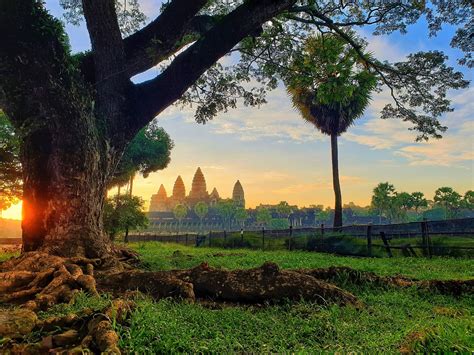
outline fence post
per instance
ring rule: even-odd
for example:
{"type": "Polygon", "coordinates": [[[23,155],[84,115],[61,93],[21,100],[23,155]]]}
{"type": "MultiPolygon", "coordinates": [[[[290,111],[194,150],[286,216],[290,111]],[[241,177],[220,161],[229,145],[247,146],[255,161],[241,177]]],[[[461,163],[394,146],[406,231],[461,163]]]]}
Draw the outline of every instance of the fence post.
{"type": "Polygon", "coordinates": [[[368,256],[371,257],[372,257],[372,225],[370,222],[367,226],[367,242],[368,256]]]}
{"type": "Polygon", "coordinates": [[[185,244],[187,247],[188,243],[188,233],[186,233],[185,238],[185,244]]]}
{"type": "Polygon", "coordinates": [[[421,223],[422,244],[423,255],[425,256],[429,256],[430,253],[429,252],[428,244],[427,227],[426,220],[425,217],[421,223]]]}
{"type": "Polygon", "coordinates": [[[389,256],[389,257],[393,257],[393,255],[389,244],[387,238],[386,240],[385,232],[381,231],[380,234],[382,240],[384,244],[386,249],[389,256]]]}
{"type": "Polygon", "coordinates": [[[323,239],[324,235],[324,223],[322,223],[320,229],[321,227],[321,236],[323,239]]]}
{"type": "Polygon", "coordinates": [[[262,250],[265,250],[265,227],[262,227],[262,250]]]}
{"type": "Polygon", "coordinates": [[[211,237],[212,231],[210,231],[209,234],[208,246],[211,247],[211,237]]]}

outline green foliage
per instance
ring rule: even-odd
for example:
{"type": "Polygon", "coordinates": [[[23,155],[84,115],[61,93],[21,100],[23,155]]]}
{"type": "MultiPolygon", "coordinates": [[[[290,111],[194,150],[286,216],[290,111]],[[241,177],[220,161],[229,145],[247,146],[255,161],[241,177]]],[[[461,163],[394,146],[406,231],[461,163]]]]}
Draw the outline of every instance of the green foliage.
{"type": "Polygon", "coordinates": [[[248,213],[246,209],[242,207],[237,207],[234,217],[237,222],[240,223],[240,224],[242,227],[244,223],[248,218],[248,213]]]}
{"type": "Polygon", "coordinates": [[[196,214],[200,219],[201,220],[208,214],[209,208],[207,204],[205,202],[201,201],[194,206],[194,211],[196,214]]]}
{"type": "Polygon", "coordinates": [[[307,38],[302,54],[297,54],[292,64],[294,73],[286,80],[287,90],[291,97],[294,105],[300,112],[303,118],[314,125],[323,133],[329,135],[339,135],[347,130],[363,113],[370,101],[371,93],[375,89],[377,81],[376,76],[369,71],[361,60],[359,54],[341,38],[332,34],[327,34],[307,38]]]}
{"type": "Polygon", "coordinates": [[[386,182],[384,183],[380,183],[375,187],[373,191],[373,195],[371,201],[371,207],[381,216],[390,217],[390,212],[392,205],[393,200],[395,196],[395,189],[393,185],[386,182]]]}
{"type": "Polygon", "coordinates": [[[450,218],[455,217],[458,211],[461,206],[462,200],[461,201],[462,196],[450,187],[440,187],[435,191],[434,202],[441,206],[445,209],[445,218],[450,218]]]}
{"type": "Polygon", "coordinates": [[[20,141],[6,115],[0,109],[0,211],[7,209],[21,198],[22,194],[22,177],[21,164],[19,159],[20,145],[20,141]]]}
{"type": "Polygon", "coordinates": [[[237,211],[238,207],[235,202],[231,199],[221,199],[223,200],[219,200],[215,206],[215,209],[218,215],[220,216],[224,223],[228,225],[229,229],[231,229],[232,224],[232,220],[233,220],[237,211]]]}
{"type": "Polygon", "coordinates": [[[468,190],[464,195],[461,203],[462,207],[469,210],[473,210],[474,208],[474,191],[470,190],[468,190]]]}
{"type": "Polygon", "coordinates": [[[422,192],[414,192],[411,194],[412,198],[412,203],[416,213],[418,213],[419,208],[426,207],[428,206],[428,203],[422,192]]]}
{"type": "Polygon", "coordinates": [[[260,225],[266,226],[269,224],[272,219],[272,216],[269,209],[265,207],[261,206],[258,206],[256,212],[256,219],[257,223],[262,224],[260,225]]]}
{"type": "Polygon", "coordinates": [[[110,188],[117,185],[122,186],[128,182],[137,172],[141,173],[145,178],[151,173],[166,168],[170,161],[170,154],[174,144],[170,137],[163,128],[159,127],[154,124],[150,124],[138,132],[137,134],[127,147],[112,178],[109,183],[110,188]]]}
{"type": "Polygon", "coordinates": [[[289,228],[289,222],[287,218],[272,218],[270,221],[269,225],[270,229],[285,229],[289,228]]]}
{"type": "Polygon", "coordinates": [[[281,201],[277,206],[276,211],[277,209],[277,213],[282,217],[286,217],[287,219],[292,212],[292,207],[285,201],[281,201]]]}
{"type": "Polygon", "coordinates": [[[185,218],[188,212],[188,208],[183,204],[177,204],[173,209],[173,213],[174,217],[180,221],[184,218],[185,218]]]}
{"type": "Polygon", "coordinates": [[[146,215],[143,211],[144,205],[144,201],[138,196],[121,195],[120,196],[116,196],[107,199],[104,205],[104,229],[112,240],[116,238],[118,234],[124,232],[128,229],[138,229],[148,227],[148,219],[146,215]]]}

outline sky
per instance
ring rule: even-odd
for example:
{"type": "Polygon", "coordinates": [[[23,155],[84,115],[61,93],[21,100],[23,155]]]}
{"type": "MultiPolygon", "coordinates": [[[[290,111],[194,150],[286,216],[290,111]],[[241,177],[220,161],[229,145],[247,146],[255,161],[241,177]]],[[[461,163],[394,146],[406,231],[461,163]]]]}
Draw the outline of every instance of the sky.
{"type": "MultiPolygon", "coordinates": [[[[200,166],[205,176],[209,193],[215,186],[222,197],[231,197],[233,185],[237,179],[241,182],[245,192],[247,207],[253,207],[261,203],[272,204],[283,200],[300,206],[315,204],[332,205],[333,199],[329,137],[322,135],[312,126],[304,122],[292,106],[284,89],[280,87],[267,96],[268,103],[258,108],[240,107],[218,115],[214,120],[204,125],[195,123],[192,108],[170,107],[156,118],[176,143],[171,155],[171,162],[165,170],[150,174],[148,178],[137,177],[134,184],[134,194],[141,196],[147,203],[162,183],[169,195],[177,176],[182,175],[188,193],[195,170],[200,166]]],[[[380,182],[390,181],[400,191],[422,191],[430,200],[439,186],[450,186],[461,193],[474,188],[474,87],[449,93],[455,111],[445,115],[441,122],[449,128],[442,139],[419,143],[415,142],[416,133],[408,130],[410,126],[398,120],[380,120],[380,110],[390,100],[386,92],[375,95],[363,117],[339,139],[339,164],[343,201],[364,205],[369,205],[373,188],[380,182]]],[[[392,61],[402,60],[407,54],[421,50],[442,50],[450,57],[449,62],[464,73],[466,79],[473,80],[472,71],[455,64],[460,52],[448,47],[454,29],[446,26],[437,37],[429,38],[424,22],[409,27],[407,35],[372,36],[369,31],[359,30],[369,43],[368,48],[377,58],[392,61]]],[[[73,51],[83,51],[91,47],[85,25],[78,27],[67,24],[66,28],[73,51]]],[[[160,0],[142,0],[144,12],[151,21],[159,11],[160,0]]],[[[54,16],[62,16],[58,0],[46,0],[46,7],[54,16]]],[[[2,213],[4,218],[20,218],[21,205],[17,205],[2,213]]],[[[151,78],[159,72],[153,69],[133,79],[137,82],[151,78]]]]}

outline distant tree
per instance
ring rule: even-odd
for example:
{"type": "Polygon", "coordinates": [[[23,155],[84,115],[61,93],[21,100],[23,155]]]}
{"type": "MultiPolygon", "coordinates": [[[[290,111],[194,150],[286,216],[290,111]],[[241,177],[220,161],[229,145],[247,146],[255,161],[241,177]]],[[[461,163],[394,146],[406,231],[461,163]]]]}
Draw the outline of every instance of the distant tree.
{"type": "Polygon", "coordinates": [[[14,128],[10,123],[6,115],[0,109],[0,215],[2,210],[8,209],[11,205],[16,203],[21,199],[22,193],[22,176],[21,165],[19,157],[20,149],[20,142],[15,132],[14,128]]]}
{"type": "Polygon", "coordinates": [[[290,216],[293,211],[292,212],[292,207],[286,201],[282,201],[277,205],[276,210],[280,217],[285,218],[288,220],[288,224],[289,222],[290,216]]]}
{"type": "Polygon", "coordinates": [[[219,216],[220,216],[224,223],[228,225],[229,231],[232,227],[232,221],[236,213],[238,207],[235,202],[231,199],[223,199],[218,201],[215,207],[216,210],[219,216]]]}
{"type": "Polygon", "coordinates": [[[179,233],[181,222],[186,216],[188,212],[188,208],[183,204],[177,204],[173,209],[173,214],[176,220],[177,219],[178,220],[177,233],[179,233]]]}
{"type": "Polygon", "coordinates": [[[412,198],[412,203],[416,213],[418,213],[419,209],[423,207],[427,207],[428,206],[428,202],[424,196],[425,195],[421,192],[414,192],[411,194],[412,198]]]}
{"type": "Polygon", "coordinates": [[[201,201],[194,206],[194,211],[199,218],[200,220],[200,226],[202,229],[202,222],[203,218],[207,215],[209,211],[209,207],[208,206],[205,202],[201,201]]]}
{"type": "Polygon", "coordinates": [[[140,197],[125,195],[116,196],[106,199],[104,207],[104,228],[111,240],[115,240],[116,236],[120,233],[127,231],[129,229],[137,229],[146,227],[148,224],[148,219],[145,213],[143,212],[144,202],[140,197]]]}
{"type": "Polygon", "coordinates": [[[440,187],[435,191],[434,200],[435,203],[444,208],[445,214],[445,219],[455,217],[457,212],[461,205],[461,195],[455,191],[450,187],[440,187]]]}
{"type": "MultiPolygon", "coordinates": [[[[296,55],[292,68],[297,74],[288,79],[286,86],[294,105],[298,109],[305,120],[311,123],[324,134],[330,135],[331,141],[331,146],[333,181],[333,186],[335,197],[334,219],[333,223],[334,227],[342,226],[342,196],[339,178],[339,171],[337,138],[349,128],[357,118],[361,117],[370,101],[371,94],[377,83],[377,77],[369,71],[367,67],[361,59],[360,53],[364,50],[362,45],[356,50],[335,34],[326,34],[307,38],[302,55],[296,55]]],[[[370,58],[368,54],[361,55],[370,58]]]]}
{"type": "Polygon", "coordinates": [[[170,161],[170,154],[174,144],[167,132],[163,128],[153,123],[140,130],[127,147],[114,174],[109,182],[109,187],[118,186],[122,186],[129,183],[129,194],[132,195],[133,181],[136,173],[140,173],[146,178],[151,173],[166,168],[170,161]]]}
{"type": "Polygon", "coordinates": [[[248,213],[246,209],[242,207],[238,207],[236,210],[234,217],[235,219],[240,225],[243,229],[245,221],[248,219],[248,213]]]}
{"type": "Polygon", "coordinates": [[[289,224],[290,226],[288,219],[284,218],[271,218],[269,225],[271,229],[285,229],[289,228],[289,224]]]}
{"type": "MultiPolygon", "coordinates": [[[[329,220],[332,211],[330,207],[325,208],[327,209],[322,209],[317,213],[316,217],[319,222],[323,223],[329,220]]],[[[321,207],[323,207],[322,205],[321,207]]]]}
{"type": "Polygon", "coordinates": [[[470,190],[468,190],[464,195],[461,203],[462,207],[468,210],[473,210],[474,208],[474,191],[470,190]]]}
{"type": "Polygon", "coordinates": [[[256,212],[256,221],[263,226],[267,226],[270,222],[272,220],[272,216],[269,209],[265,207],[261,206],[258,206],[256,212]]]}
{"type": "Polygon", "coordinates": [[[382,216],[390,217],[390,212],[393,205],[393,200],[395,196],[395,189],[393,185],[387,182],[383,183],[379,183],[373,190],[373,195],[371,201],[371,206],[374,211],[376,211],[379,217],[379,223],[381,223],[382,216]]]}

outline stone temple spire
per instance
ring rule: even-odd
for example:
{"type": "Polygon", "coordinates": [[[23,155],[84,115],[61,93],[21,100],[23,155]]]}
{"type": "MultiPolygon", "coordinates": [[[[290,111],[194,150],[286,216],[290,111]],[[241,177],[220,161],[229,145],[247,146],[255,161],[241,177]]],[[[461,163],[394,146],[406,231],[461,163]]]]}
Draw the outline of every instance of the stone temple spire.
{"type": "Polygon", "coordinates": [[[152,195],[151,198],[149,211],[152,212],[163,212],[167,210],[168,208],[168,200],[166,191],[162,183],[157,193],[157,194],[152,195]]]}
{"type": "Polygon", "coordinates": [[[235,202],[241,207],[245,208],[245,200],[244,191],[242,186],[239,180],[237,180],[237,181],[235,184],[233,189],[232,200],[235,202]]]}
{"type": "Polygon", "coordinates": [[[209,196],[206,187],[206,182],[203,174],[199,166],[194,176],[192,183],[192,187],[189,196],[189,198],[192,204],[196,203],[200,201],[207,201],[207,200],[209,196]]]}
{"type": "Polygon", "coordinates": [[[178,201],[182,201],[184,200],[186,196],[185,187],[184,183],[181,177],[182,176],[178,176],[175,182],[173,189],[173,194],[172,196],[174,200],[178,201]]]}

